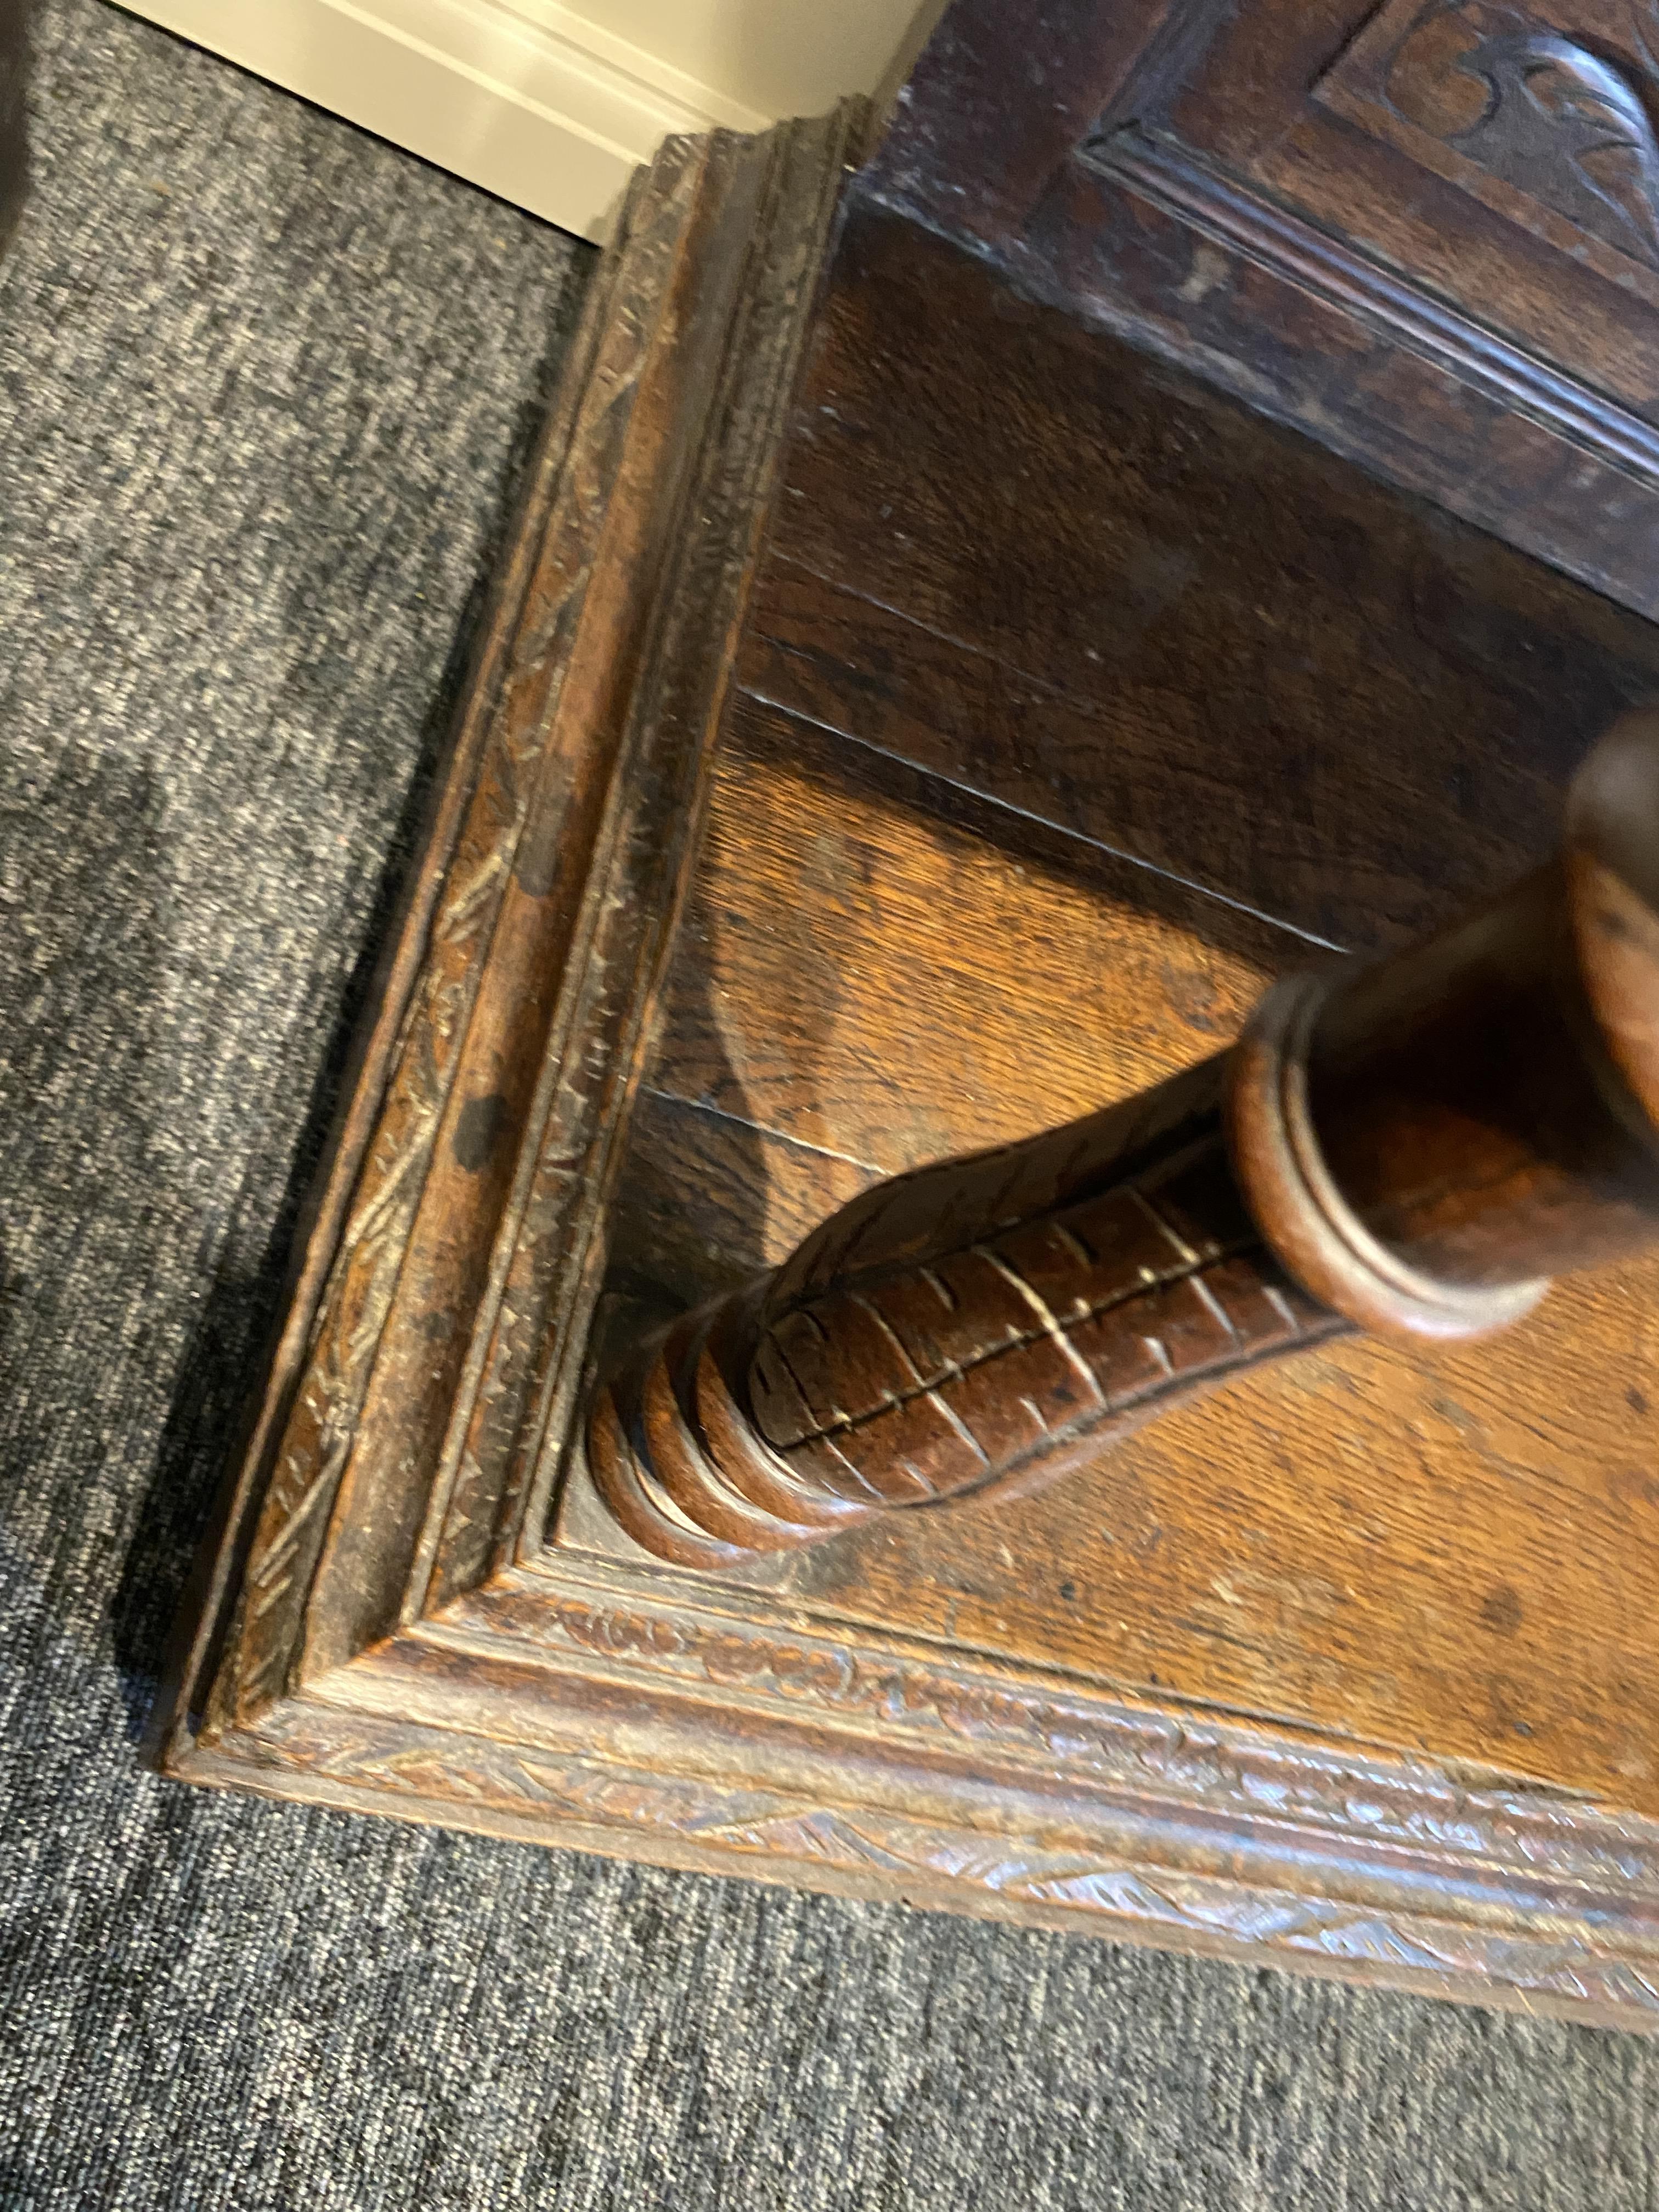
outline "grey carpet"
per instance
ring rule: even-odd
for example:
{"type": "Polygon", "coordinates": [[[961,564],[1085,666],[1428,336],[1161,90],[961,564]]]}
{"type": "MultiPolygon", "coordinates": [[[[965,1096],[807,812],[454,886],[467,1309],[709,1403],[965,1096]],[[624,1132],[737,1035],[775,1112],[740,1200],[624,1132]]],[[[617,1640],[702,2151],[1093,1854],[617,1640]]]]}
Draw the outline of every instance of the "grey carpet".
{"type": "Polygon", "coordinates": [[[831,2208],[1445,2212],[1468,2206],[1631,2212],[1658,2203],[1649,2135],[1659,2052],[1644,2042],[1211,1966],[184,1791],[142,1772],[134,1751],[163,1633],[222,1463],[354,1000],[448,702],[505,496],[566,328],[584,254],[556,234],[92,0],[46,0],[39,17],[35,197],[0,285],[0,1030],[4,1261],[0,1562],[7,1798],[0,1834],[5,2036],[0,2056],[0,2203],[6,2207],[831,2208]]]}

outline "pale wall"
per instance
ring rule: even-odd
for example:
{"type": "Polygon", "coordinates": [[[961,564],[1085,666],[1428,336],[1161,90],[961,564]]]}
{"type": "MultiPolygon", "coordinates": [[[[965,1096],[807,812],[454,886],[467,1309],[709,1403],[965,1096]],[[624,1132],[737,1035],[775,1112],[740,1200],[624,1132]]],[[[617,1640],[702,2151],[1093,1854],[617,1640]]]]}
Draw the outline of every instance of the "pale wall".
{"type": "Polygon", "coordinates": [[[130,9],[580,235],[599,238],[629,174],[669,131],[726,126],[752,131],[784,114],[821,112],[844,93],[875,91],[910,27],[917,0],[585,0],[577,7],[550,0],[120,0],[130,9]]]}

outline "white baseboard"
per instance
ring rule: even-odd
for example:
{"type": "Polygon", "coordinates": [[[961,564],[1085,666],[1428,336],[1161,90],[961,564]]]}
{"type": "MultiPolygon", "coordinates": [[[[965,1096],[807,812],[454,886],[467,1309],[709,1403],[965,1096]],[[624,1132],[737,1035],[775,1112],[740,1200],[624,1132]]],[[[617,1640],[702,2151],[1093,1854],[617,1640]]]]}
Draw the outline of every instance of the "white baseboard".
{"type": "Polygon", "coordinates": [[[118,0],[126,9],[580,236],[600,240],[632,172],[671,131],[763,128],[774,118],[686,75],[552,0],[118,0]]]}

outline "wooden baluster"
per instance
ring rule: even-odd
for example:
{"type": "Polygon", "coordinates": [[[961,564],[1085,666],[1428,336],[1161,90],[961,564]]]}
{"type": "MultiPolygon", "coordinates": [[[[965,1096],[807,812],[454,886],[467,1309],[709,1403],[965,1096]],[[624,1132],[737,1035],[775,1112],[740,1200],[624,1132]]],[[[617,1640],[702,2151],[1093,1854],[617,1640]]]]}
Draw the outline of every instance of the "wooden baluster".
{"type": "Polygon", "coordinates": [[[664,1559],[707,1567],[818,1540],[874,1515],[990,1492],[1011,1500],[1093,1459],[1133,1425],[1241,1370],[1356,1327],[1429,1338],[1477,1336],[1520,1319],[1561,1273],[1614,1261],[1659,1239],[1659,710],[1626,715],[1595,750],[1572,785],[1561,854],[1455,927],[1373,966],[1337,962],[1271,989],[1234,1048],[1142,1096],[1016,1145],[926,1168],[872,1188],[832,1217],[769,1279],[688,1316],[642,1345],[598,1394],[587,1435],[598,1489],[625,1529],[664,1559]]]}

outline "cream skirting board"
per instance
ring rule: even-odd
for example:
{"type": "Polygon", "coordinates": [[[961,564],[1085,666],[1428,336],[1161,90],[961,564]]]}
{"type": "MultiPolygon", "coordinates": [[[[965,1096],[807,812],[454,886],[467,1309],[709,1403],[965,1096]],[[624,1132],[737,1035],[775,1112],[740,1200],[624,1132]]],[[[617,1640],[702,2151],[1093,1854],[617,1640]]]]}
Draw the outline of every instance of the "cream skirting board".
{"type": "Polygon", "coordinates": [[[669,132],[761,129],[782,114],[820,112],[845,93],[875,91],[909,55],[916,0],[594,0],[596,19],[550,0],[120,0],[133,12],[577,234],[599,240],[628,178],[669,132]]]}

